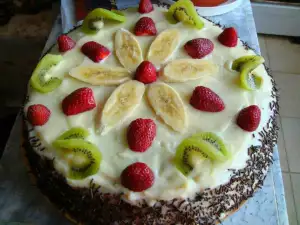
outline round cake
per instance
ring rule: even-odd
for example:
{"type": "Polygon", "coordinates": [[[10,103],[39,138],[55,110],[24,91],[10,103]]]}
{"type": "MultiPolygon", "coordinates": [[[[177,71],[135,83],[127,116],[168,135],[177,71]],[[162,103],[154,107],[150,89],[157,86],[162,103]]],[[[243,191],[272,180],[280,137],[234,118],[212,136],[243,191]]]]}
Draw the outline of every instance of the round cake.
{"type": "Polygon", "coordinates": [[[239,40],[237,32],[233,27],[223,29],[217,25],[197,15],[192,3],[188,0],[179,0],[169,8],[152,5],[149,0],[142,0],[138,9],[128,9],[123,11],[109,10],[98,8],[89,13],[82,25],[59,37],[56,44],[40,61],[32,75],[24,108],[24,147],[30,168],[41,191],[62,211],[75,222],[82,224],[215,224],[240,207],[262,185],[272,159],[272,152],[277,139],[276,116],[278,112],[277,92],[274,81],[264,66],[264,59],[239,40]]]}

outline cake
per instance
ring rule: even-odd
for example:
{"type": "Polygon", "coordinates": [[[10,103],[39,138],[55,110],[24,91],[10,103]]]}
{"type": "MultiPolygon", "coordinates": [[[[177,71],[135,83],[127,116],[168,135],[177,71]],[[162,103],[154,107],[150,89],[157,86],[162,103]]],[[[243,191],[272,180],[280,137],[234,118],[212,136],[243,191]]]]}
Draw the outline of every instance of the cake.
{"type": "Polygon", "coordinates": [[[190,0],[179,0],[168,9],[142,0],[138,9],[128,9],[123,11],[96,9],[85,18],[82,25],[59,37],[58,41],[40,61],[32,75],[24,108],[24,127],[23,132],[24,148],[30,169],[40,190],[69,218],[77,224],[216,224],[235,211],[262,186],[269,166],[272,162],[272,152],[277,140],[276,116],[278,112],[278,96],[275,83],[263,64],[264,60],[239,39],[236,31],[233,27],[224,29],[216,24],[198,16],[190,0]]]}

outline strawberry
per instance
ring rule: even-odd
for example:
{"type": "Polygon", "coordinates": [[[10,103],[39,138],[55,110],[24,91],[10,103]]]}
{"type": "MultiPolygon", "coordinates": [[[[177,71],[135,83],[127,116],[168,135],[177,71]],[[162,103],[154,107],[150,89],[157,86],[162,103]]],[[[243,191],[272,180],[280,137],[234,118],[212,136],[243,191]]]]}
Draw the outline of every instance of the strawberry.
{"type": "Polygon", "coordinates": [[[237,123],[239,127],[246,131],[251,132],[255,131],[258,127],[260,122],[261,116],[261,111],[257,105],[252,105],[250,106],[245,108],[240,111],[237,118],[237,123]]]}
{"type": "Polygon", "coordinates": [[[231,27],[229,28],[224,29],[224,31],[218,36],[218,40],[224,45],[228,47],[235,47],[237,44],[238,38],[237,33],[235,29],[236,28],[231,27]]]}
{"type": "Polygon", "coordinates": [[[225,109],[225,105],[222,99],[214,92],[210,89],[206,87],[202,86],[199,86],[194,89],[192,96],[190,100],[190,104],[195,108],[202,111],[211,112],[219,112],[224,110],[225,109]]]}
{"type": "Polygon", "coordinates": [[[73,115],[74,115],[87,111],[91,110],[96,107],[95,99],[94,98],[92,89],[85,87],[84,88],[80,88],[74,91],[63,99],[62,103],[62,107],[64,114],[68,116],[73,115]]]}
{"type": "Polygon", "coordinates": [[[50,117],[51,113],[51,111],[45,106],[41,104],[36,104],[28,107],[27,114],[27,118],[30,123],[34,126],[42,126],[42,125],[46,124],[50,117]]]}
{"type": "Polygon", "coordinates": [[[65,52],[69,50],[70,50],[75,47],[76,43],[73,39],[66,35],[60,35],[57,40],[60,53],[61,52],[65,52]]]}
{"type": "Polygon", "coordinates": [[[151,62],[147,61],[143,61],[138,67],[136,70],[135,79],[145,84],[148,84],[156,81],[157,77],[156,69],[154,65],[151,62]]]}
{"type": "Polygon", "coordinates": [[[139,162],[137,162],[130,165],[126,168],[125,168],[121,174],[121,181],[122,185],[132,191],[137,192],[141,192],[146,190],[152,186],[154,182],[155,177],[153,172],[145,163],[139,162]]]}
{"type": "Polygon", "coordinates": [[[212,52],[214,48],[214,44],[209,39],[203,38],[197,38],[189,41],[184,45],[184,47],[188,55],[189,55],[193,58],[199,59],[204,57],[212,52]]]}
{"type": "Polygon", "coordinates": [[[143,17],[139,19],[135,26],[134,31],[135,35],[138,36],[154,36],[158,33],[157,32],[154,21],[151,18],[147,17],[143,17]]]}
{"type": "Polygon", "coordinates": [[[139,152],[144,152],[151,146],[154,139],[156,135],[156,125],[154,121],[150,119],[144,119],[140,118],[131,122],[128,128],[127,134],[127,138],[129,147],[132,151],[139,152]]]}
{"type": "Polygon", "coordinates": [[[142,14],[151,12],[152,10],[153,12],[153,6],[150,0],[140,0],[139,8],[138,12],[142,14]]]}
{"type": "Polygon", "coordinates": [[[97,62],[98,62],[104,59],[109,56],[111,52],[104,46],[94,41],[88,41],[90,42],[86,42],[81,48],[81,52],[91,59],[92,61],[97,62]]]}

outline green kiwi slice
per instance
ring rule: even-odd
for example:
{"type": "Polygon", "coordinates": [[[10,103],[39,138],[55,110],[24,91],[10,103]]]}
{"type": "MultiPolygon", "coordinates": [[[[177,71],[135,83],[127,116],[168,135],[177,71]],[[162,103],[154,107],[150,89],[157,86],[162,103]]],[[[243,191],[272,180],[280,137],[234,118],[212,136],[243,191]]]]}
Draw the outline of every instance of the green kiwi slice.
{"type": "Polygon", "coordinates": [[[63,140],[76,139],[80,139],[84,140],[88,135],[89,137],[89,133],[88,130],[85,129],[81,127],[74,127],[60,135],[57,139],[58,140],[63,140]]]}
{"type": "Polygon", "coordinates": [[[95,34],[102,28],[103,24],[103,19],[107,19],[116,21],[120,22],[124,22],[126,19],[127,18],[118,11],[118,13],[106,9],[100,8],[96,8],[98,9],[95,9],[88,14],[84,20],[82,26],[82,31],[86,34],[91,34],[91,35],[95,34]]]}
{"type": "Polygon", "coordinates": [[[87,141],[79,139],[71,139],[67,140],[57,140],[53,142],[53,146],[60,149],[64,151],[67,155],[66,159],[69,167],[69,171],[67,175],[68,178],[76,180],[80,180],[95,174],[99,170],[100,164],[102,157],[101,153],[95,145],[87,141]]]}
{"type": "Polygon", "coordinates": [[[193,138],[204,141],[208,144],[212,146],[215,150],[223,154],[223,156],[219,158],[215,158],[218,160],[222,160],[221,161],[225,158],[223,158],[224,155],[227,159],[228,158],[230,157],[230,153],[227,149],[223,141],[220,137],[215,134],[211,132],[201,132],[203,133],[198,133],[194,134],[191,138],[193,138]]]}
{"type": "Polygon", "coordinates": [[[197,13],[195,8],[193,4],[190,0],[180,0],[171,5],[168,11],[168,15],[166,16],[167,20],[173,23],[173,20],[169,18],[172,18],[172,16],[174,20],[183,22],[184,23],[190,24],[194,26],[199,29],[202,29],[204,25],[204,24],[197,13]]]}
{"type": "Polygon", "coordinates": [[[237,59],[233,61],[231,68],[233,70],[240,71],[242,66],[246,63],[250,63],[250,62],[256,65],[258,65],[255,68],[259,65],[263,63],[265,62],[263,61],[265,61],[263,57],[255,55],[250,55],[252,56],[244,56],[237,59]]]}
{"type": "Polygon", "coordinates": [[[240,83],[241,87],[247,90],[252,91],[257,90],[261,88],[263,82],[263,78],[256,73],[257,72],[252,72],[248,69],[244,69],[241,71],[240,78],[240,83]]]}
{"type": "Polygon", "coordinates": [[[185,175],[188,175],[194,168],[194,167],[196,160],[204,160],[209,158],[209,157],[203,149],[207,149],[207,147],[206,143],[191,139],[186,139],[181,142],[181,143],[177,148],[174,160],[174,163],[177,169],[185,175]]]}
{"type": "Polygon", "coordinates": [[[191,138],[184,139],[181,143],[177,148],[175,156],[174,163],[177,169],[185,175],[188,175],[194,168],[195,163],[200,160],[203,160],[208,159],[214,161],[223,161],[226,159],[221,151],[216,150],[216,147],[209,142],[205,141],[198,137],[189,137],[191,138]]]}
{"type": "Polygon", "coordinates": [[[33,72],[30,81],[31,86],[36,90],[42,93],[47,93],[52,91],[58,87],[62,82],[62,80],[56,77],[50,76],[47,74],[51,68],[57,65],[57,64],[64,58],[60,55],[47,54],[42,58],[33,72]]]}

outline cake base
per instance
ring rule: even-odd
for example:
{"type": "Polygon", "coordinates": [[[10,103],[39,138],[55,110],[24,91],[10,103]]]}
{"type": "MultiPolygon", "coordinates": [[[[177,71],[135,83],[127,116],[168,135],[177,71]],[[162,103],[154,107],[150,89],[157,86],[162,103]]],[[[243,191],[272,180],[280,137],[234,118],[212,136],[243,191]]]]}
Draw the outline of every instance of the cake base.
{"type": "Polygon", "coordinates": [[[40,144],[39,138],[33,137],[27,137],[29,132],[24,123],[23,130],[23,146],[30,170],[35,179],[36,185],[49,200],[56,205],[65,216],[73,222],[81,225],[112,224],[192,224],[200,224],[211,225],[220,222],[227,216],[234,212],[249,198],[253,196],[254,192],[257,188],[261,188],[269,166],[272,162],[272,156],[273,148],[277,140],[277,131],[276,116],[278,113],[277,89],[273,80],[273,94],[276,101],[270,103],[270,107],[274,115],[271,116],[265,128],[259,133],[260,137],[261,146],[253,146],[247,150],[250,157],[245,168],[234,172],[229,183],[214,189],[207,189],[200,193],[193,199],[175,199],[171,201],[159,201],[152,207],[145,204],[140,206],[134,206],[127,203],[121,199],[121,195],[105,194],[98,192],[99,188],[92,181],[89,188],[74,188],[68,185],[66,179],[56,171],[53,165],[53,160],[42,157],[36,153],[32,147],[40,144]]]}

